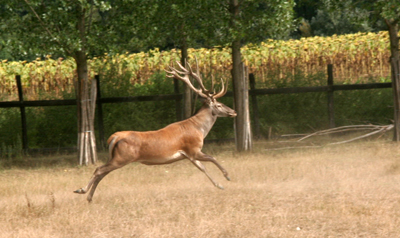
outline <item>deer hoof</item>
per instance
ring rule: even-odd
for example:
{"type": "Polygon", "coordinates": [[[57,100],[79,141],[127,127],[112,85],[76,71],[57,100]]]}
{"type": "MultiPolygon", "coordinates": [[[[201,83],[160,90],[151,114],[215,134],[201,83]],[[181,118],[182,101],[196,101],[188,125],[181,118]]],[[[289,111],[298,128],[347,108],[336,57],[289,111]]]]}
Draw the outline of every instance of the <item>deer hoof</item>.
{"type": "Polygon", "coordinates": [[[216,187],[222,190],[225,188],[221,185],[217,184],[216,184],[216,187]]]}
{"type": "Polygon", "coordinates": [[[81,188],[79,189],[74,191],[74,193],[83,194],[86,192],[81,188]]]}

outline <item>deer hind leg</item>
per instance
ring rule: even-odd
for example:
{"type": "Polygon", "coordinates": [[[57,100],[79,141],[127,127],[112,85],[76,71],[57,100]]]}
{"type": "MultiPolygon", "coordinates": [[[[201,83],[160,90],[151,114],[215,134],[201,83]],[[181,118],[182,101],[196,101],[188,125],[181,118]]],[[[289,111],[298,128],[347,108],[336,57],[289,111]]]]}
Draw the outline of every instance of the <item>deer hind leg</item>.
{"type": "Polygon", "coordinates": [[[230,180],[230,178],[227,171],[221,166],[215,158],[209,155],[205,154],[201,152],[196,156],[196,160],[203,161],[208,161],[213,163],[220,169],[224,176],[229,182],[230,180]]]}
{"type": "Polygon", "coordinates": [[[117,166],[113,164],[109,163],[106,164],[101,166],[97,168],[96,169],[92,177],[89,182],[85,188],[81,188],[77,190],[73,191],[76,193],[83,194],[87,193],[90,188],[90,191],[87,197],[87,201],[91,202],[92,200],[93,195],[98,184],[106,175],[112,171],[121,167],[122,166],[117,166]]]}

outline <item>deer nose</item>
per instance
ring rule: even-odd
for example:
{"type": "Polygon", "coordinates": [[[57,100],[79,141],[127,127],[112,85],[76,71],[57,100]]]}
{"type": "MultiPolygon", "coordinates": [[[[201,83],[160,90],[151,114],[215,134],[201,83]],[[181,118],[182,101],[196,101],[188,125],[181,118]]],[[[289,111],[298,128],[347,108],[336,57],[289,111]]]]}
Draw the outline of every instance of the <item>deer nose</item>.
{"type": "Polygon", "coordinates": [[[234,111],[229,114],[230,117],[234,117],[238,115],[237,114],[236,111],[234,111]]]}

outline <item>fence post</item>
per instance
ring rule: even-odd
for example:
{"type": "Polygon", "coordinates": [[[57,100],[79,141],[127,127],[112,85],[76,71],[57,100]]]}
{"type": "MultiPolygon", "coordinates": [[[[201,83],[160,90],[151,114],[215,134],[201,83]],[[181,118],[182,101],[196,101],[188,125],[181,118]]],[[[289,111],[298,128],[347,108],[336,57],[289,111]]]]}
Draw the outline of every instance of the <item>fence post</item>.
{"type": "Polygon", "coordinates": [[[327,68],[328,80],[327,79],[328,87],[327,97],[328,103],[328,109],[329,123],[329,127],[334,129],[335,125],[334,104],[334,98],[333,79],[333,66],[332,64],[328,64],[327,68]]]}
{"type": "Polygon", "coordinates": [[[22,134],[22,144],[24,152],[26,153],[28,149],[27,127],[26,123],[26,119],[25,106],[23,106],[23,93],[22,88],[21,79],[20,75],[16,75],[17,88],[18,90],[19,102],[21,103],[20,110],[21,116],[22,134]]]}
{"type": "Polygon", "coordinates": [[[101,99],[100,81],[100,77],[99,75],[95,75],[96,82],[97,86],[97,105],[98,111],[97,109],[98,115],[98,120],[99,134],[100,144],[102,149],[104,150],[106,147],[104,132],[104,128],[103,115],[101,99]]]}
{"type": "MultiPolygon", "coordinates": [[[[260,130],[260,126],[259,115],[257,98],[256,94],[249,93],[251,94],[251,99],[253,115],[254,127],[254,137],[257,139],[261,138],[260,130]]],[[[253,73],[250,73],[249,76],[250,85],[250,89],[253,90],[255,89],[255,77],[253,73]]]]}

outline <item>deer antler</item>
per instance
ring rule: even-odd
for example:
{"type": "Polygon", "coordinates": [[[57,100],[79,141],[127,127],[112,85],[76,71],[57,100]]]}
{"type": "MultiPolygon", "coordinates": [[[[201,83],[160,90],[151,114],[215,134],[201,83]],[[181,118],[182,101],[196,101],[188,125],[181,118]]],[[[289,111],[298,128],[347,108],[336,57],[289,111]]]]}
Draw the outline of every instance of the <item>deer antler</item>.
{"type": "MultiPolygon", "coordinates": [[[[174,78],[178,79],[182,81],[186,84],[196,93],[200,96],[205,98],[216,99],[221,97],[225,95],[227,91],[228,85],[228,80],[225,88],[224,85],[223,81],[221,78],[222,85],[222,89],[219,93],[213,94],[212,91],[206,89],[200,76],[197,58],[196,57],[197,73],[194,73],[191,67],[187,62],[186,64],[187,68],[183,67],[181,63],[177,61],[176,62],[181,70],[179,70],[170,66],[169,67],[170,71],[165,70],[167,74],[166,76],[170,78],[174,78]],[[191,82],[188,76],[192,76],[198,83],[200,87],[200,89],[195,88],[191,82]]],[[[214,82],[212,82],[212,87],[214,87],[214,82]]]]}
{"type": "Polygon", "coordinates": [[[176,69],[170,66],[169,67],[171,71],[166,70],[167,74],[166,76],[170,78],[174,78],[178,79],[182,81],[186,84],[196,93],[200,96],[205,98],[209,98],[211,96],[209,90],[205,89],[204,85],[203,85],[201,77],[198,74],[194,73],[189,64],[187,64],[189,70],[188,70],[184,67],[177,61],[178,66],[179,66],[182,71],[176,69]],[[193,86],[189,79],[189,75],[196,79],[197,83],[198,82],[201,89],[198,89],[193,86]],[[183,76],[180,75],[185,75],[183,76]]]}
{"type": "Polygon", "coordinates": [[[216,99],[221,97],[225,95],[227,91],[228,87],[228,80],[226,81],[226,85],[224,88],[224,83],[221,77],[221,82],[222,88],[220,92],[216,94],[213,95],[213,98],[216,99]]]}
{"type": "Polygon", "coordinates": [[[186,62],[186,64],[192,74],[192,77],[195,78],[201,88],[205,93],[206,91],[208,95],[209,93],[210,95],[211,91],[206,89],[203,84],[203,80],[201,79],[199,69],[197,57],[195,57],[196,63],[196,69],[197,73],[193,73],[193,70],[192,70],[190,65],[186,62]]]}

